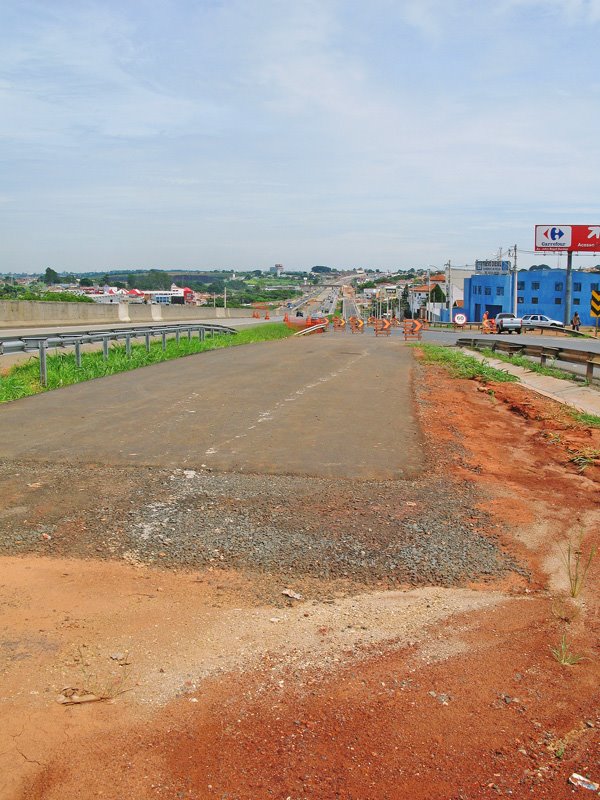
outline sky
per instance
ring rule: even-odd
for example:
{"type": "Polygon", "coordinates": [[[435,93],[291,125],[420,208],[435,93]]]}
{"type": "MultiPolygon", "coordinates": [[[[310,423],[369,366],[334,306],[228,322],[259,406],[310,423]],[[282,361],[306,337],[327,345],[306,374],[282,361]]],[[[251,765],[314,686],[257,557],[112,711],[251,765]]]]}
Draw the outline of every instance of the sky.
{"type": "MultiPolygon", "coordinates": [[[[85,271],[128,268],[265,269],[279,262],[289,269],[309,269],[314,265],[388,270],[472,264],[517,244],[520,268],[541,262],[564,267],[564,257],[534,253],[534,224],[600,224],[600,0],[338,0],[42,0],[4,0],[0,6],[0,272],[85,271]]],[[[600,263],[600,256],[574,257],[575,268],[600,263]]]]}

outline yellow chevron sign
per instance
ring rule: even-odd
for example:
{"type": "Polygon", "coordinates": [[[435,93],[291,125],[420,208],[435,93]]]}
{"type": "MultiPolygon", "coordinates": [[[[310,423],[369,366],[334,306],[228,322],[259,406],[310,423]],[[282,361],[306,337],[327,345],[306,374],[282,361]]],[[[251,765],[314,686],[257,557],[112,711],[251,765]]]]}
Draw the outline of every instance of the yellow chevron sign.
{"type": "Polygon", "coordinates": [[[590,312],[591,316],[596,318],[600,317],[600,291],[592,291],[591,298],[591,303],[590,312]]]}

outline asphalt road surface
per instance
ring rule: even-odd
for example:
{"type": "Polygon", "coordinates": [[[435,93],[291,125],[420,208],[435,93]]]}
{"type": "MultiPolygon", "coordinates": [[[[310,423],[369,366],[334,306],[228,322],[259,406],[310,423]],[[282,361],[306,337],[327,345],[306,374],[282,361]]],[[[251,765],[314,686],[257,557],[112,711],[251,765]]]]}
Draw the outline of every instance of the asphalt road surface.
{"type": "Polygon", "coordinates": [[[6,404],[0,408],[0,457],[77,463],[142,464],[184,468],[207,467],[217,470],[384,480],[415,476],[421,467],[420,433],[412,411],[412,353],[399,338],[326,334],[212,351],[101,379],[6,404]]]}
{"type": "MultiPolygon", "coordinates": [[[[561,335],[556,335],[548,331],[543,334],[538,331],[534,333],[512,334],[486,334],[484,338],[491,340],[506,341],[516,344],[525,343],[550,347],[561,347],[600,353],[600,338],[576,337],[561,335]]],[[[467,329],[463,332],[448,331],[442,330],[429,330],[424,333],[423,340],[436,344],[455,344],[459,338],[482,338],[483,334],[479,331],[467,329]]]]}

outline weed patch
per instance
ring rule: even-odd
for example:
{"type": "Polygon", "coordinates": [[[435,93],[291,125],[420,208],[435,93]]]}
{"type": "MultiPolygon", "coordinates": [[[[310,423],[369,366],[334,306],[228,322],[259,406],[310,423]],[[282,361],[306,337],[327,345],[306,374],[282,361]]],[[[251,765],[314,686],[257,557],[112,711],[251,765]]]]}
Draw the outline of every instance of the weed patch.
{"type": "Polygon", "coordinates": [[[563,666],[571,666],[576,664],[583,660],[584,656],[572,652],[569,644],[566,638],[566,634],[563,634],[560,644],[556,648],[550,647],[551,652],[554,658],[563,666]]]}
{"type": "Polygon", "coordinates": [[[582,545],[583,534],[580,534],[578,541],[575,547],[569,539],[566,552],[561,552],[568,577],[571,597],[575,598],[579,595],[584,585],[587,573],[596,554],[597,550],[595,545],[592,546],[587,556],[584,555],[582,545]]]}
{"type": "Polygon", "coordinates": [[[588,466],[596,464],[600,458],[600,450],[593,448],[584,448],[580,450],[569,450],[573,455],[568,459],[568,463],[572,463],[576,465],[578,469],[578,472],[583,473],[588,466]]]}

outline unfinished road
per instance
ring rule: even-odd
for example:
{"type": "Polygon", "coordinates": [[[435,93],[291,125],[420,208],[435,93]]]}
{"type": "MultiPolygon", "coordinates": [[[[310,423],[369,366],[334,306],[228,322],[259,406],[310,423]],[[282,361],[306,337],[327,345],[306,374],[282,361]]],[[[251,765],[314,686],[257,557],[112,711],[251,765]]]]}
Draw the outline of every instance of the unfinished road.
{"type": "Polygon", "coordinates": [[[323,336],[312,339],[295,339],[213,351],[71,387],[50,394],[26,399],[0,409],[0,457],[194,468],[204,465],[215,469],[263,473],[389,479],[416,475],[421,462],[420,438],[411,403],[412,355],[400,341],[376,341],[373,337],[323,336]]]}
{"type": "Polygon", "coordinates": [[[571,599],[560,549],[575,529],[587,554],[599,525],[600,430],[575,421],[564,409],[517,386],[451,378],[397,338],[377,339],[371,333],[318,335],[213,351],[0,405],[0,800],[74,800],[81,798],[153,800],[468,800],[504,796],[565,800],[572,797],[571,773],[596,779],[599,760],[598,559],[593,560],[580,597],[571,599]],[[582,661],[568,668],[551,655],[562,639],[582,661]],[[578,469],[573,453],[587,458],[585,470],[578,469]]]}

